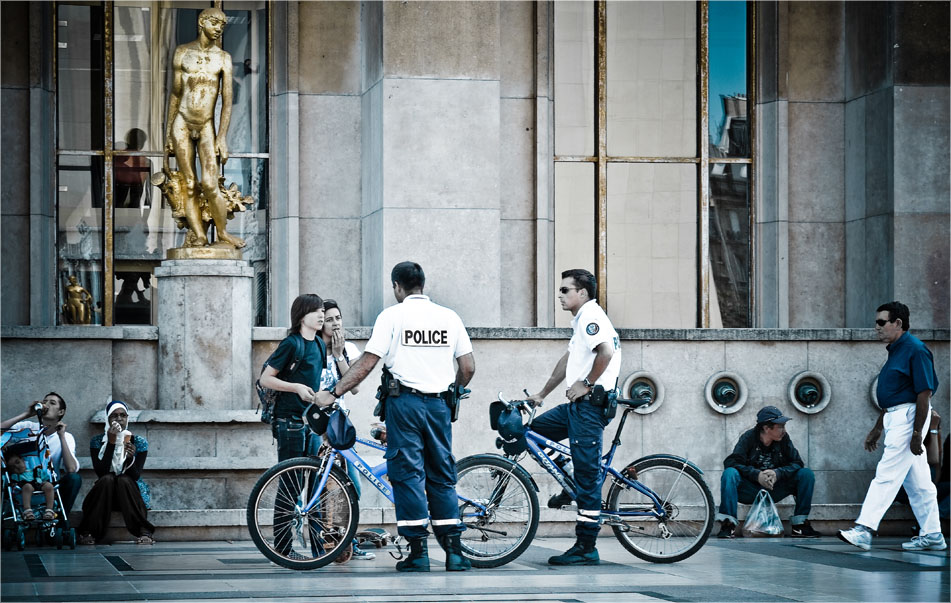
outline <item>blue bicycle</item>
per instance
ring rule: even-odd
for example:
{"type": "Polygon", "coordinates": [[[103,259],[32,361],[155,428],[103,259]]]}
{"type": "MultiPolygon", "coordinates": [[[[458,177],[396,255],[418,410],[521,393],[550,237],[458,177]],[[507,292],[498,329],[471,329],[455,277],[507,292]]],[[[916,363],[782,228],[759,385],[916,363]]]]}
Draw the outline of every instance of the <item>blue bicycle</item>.
{"type": "MultiPolygon", "coordinates": [[[[385,460],[377,465],[369,465],[354,449],[340,450],[324,445],[315,456],[290,459],[277,464],[262,475],[252,489],[247,506],[247,523],[251,537],[257,547],[267,558],[284,567],[297,570],[315,569],[347,556],[359,522],[359,505],[356,490],[341,461],[345,459],[372,485],[392,503],[393,492],[386,478],[387,464],[385,460]]],[[[497,567],[517,557],[530,543],[538,524],[538,503],[530,477],[520,467],[514,470],[508,460],[494,455],[484,459],[466,459],[457,463],[457,490],[462,520],[466,527],[463,537],[463,553],[475,567],[497,567]],[[500,481],[505,484],[505,493],[493,490],[500,481]],[[492,481],[483,481],[484,476],[492,476],[492,481]]],[[[384,444],[358,437],[355,443],[380,452],[387,450],[384,444]]]]}
{"type": "MultiPolygon", "coordinates": [[[[714,500],[698,466],[683,458],[665,454],[650,455],[634,461],[619,471],[611,467],[627,417],[637,408],[651,402],[649,395],[635,400],[617,399],[617,403],[624,409],[609,451],[603,455],[600,465],[601,475],[610,485],[602,504],[602,521],[613,528],[614,534],[628,551],[646,561],[664,563],[680,561],[696,553],[708,539],[714,520],[714,500]]],[[[467,482],[472,483],[480,476],[479,491],[492,493],[488,498],[478,499],[480,507],[491,508],[501,505],[505,510],[506,526],[494,531],[491,522],[483,526],[480,539],[466,538],[475,534],[471,530],[463,534],[463,547],[477,545],[479,550],[489,549],[487,541],[497,541],[497,550],[504,551],[505,562],[511,561],[529,545],[538,525],[537,487],[532,481],[529,500],[524,502],[521,483],[529,475],[518,461],[527,454],[543,467],[570,496],[573,501],[576,497],[576,485],[564,469],[571,457],[570,449],[529,429],[536,410],[526,401],[505,401],[500,392],[498,405],[510,411],[508,424],[499,421],[499,407],[492,418],[493,427],[501,433],[497,445],[505,451],[505,456],[490,454],[467,457],[458,463],[458,467],[471,467],[480,474],[467,475],[467,482]],[[526,426],[521,423],[521,412],[529,415],[526,426]]],[[[471,496],[464,487],[458,491],[471,496]]],[[[496,517],[480,516],[483,521],[496,517]]]]}

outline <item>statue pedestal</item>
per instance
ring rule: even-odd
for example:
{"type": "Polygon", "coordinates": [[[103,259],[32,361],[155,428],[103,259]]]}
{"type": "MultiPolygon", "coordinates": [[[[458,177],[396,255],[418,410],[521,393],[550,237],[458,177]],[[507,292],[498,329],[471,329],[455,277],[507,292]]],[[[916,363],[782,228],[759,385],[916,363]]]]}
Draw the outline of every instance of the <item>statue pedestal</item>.
{"type": "Polygon", "coordinates": [[[245,260],[166,260],[154,271],[158,284],[158,316],[159,338],[158,371],[158,410],[213,410],[248,409],[251,405],[252,388],[251,367],[252,293],[253,270],[245,260]]]}

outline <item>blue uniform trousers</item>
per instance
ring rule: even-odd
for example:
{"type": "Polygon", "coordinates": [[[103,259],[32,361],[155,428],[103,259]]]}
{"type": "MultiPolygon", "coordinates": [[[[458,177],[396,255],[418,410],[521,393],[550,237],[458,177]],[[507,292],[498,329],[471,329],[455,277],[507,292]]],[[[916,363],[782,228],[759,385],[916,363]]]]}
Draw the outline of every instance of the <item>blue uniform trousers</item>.
{"type": "MultiPolygon", "coordinates": [[[[805,522],[810,512],[815,480],[814,473],[810,468],[802,467],[791,476],[779,480],[769,494],[776,504],[790,495],[794,495],[795,503],[794,513],[789,522],[794,526],[805,522]]],[[[762,487],[758,483],[745,478],[734,468],[725,468],[721,476],[721,502],[717,519],[727,519],[737,524],[738,503],[751,504],[762,487]]]]}
{"type": "Polygon", "coordinates": [[[439,397],[403,391],[399,396],[388,398],[386,405],[387,449],[385,455],[387,461],[389,481],[393,487],[398,533],[406,539],[424,538],[428,535],[427,526],[431,519],[434,534],[438,537],[454,535],[464,531],[459,516],[458,500],[455,488],[456,479],[455,460],[451,452],[451,416],[446,402],[439,397]]]}
{"type": "Polygon", "coordinates": [[[603,478],[599,467],[602,448],[604,427],[611,421],[603,416],[603,409],[592,404],[587,400],[557,406],[534,419],[531,425],[532,430],[554,441],[559,441],[568,438],[571,451],[574,470],[574,480],[577,486],[577,502],[579,511],[576,523],[576,536],[596,537],[600,529],[601,493],[603,478]]]}

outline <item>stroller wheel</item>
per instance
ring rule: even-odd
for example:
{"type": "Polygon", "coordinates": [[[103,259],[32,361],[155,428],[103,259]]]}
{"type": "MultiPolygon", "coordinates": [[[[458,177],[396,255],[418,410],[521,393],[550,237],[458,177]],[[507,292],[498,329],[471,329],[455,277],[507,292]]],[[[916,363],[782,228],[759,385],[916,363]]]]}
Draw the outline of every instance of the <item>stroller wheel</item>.
{"type": "Polygon", "coordinates": [[[62,549],[64,542],[64,530],[61,528],[56,528],[54,537],[53,538],[54,543],[57,549],[62,549]]]}
{"type": "Polygon", "coordinates": [[[66,532],[65,537],[66,544],[71,550],[75,550],[77,542],[76,534],[76,530],[73,528],[71,528],[66,532]]]}
{"type": "Polygon", "coordinates": [[[17,550],[21,551],[25,549],[26,539],[26,529],[22,525],[17,527],[16,539],[15,543],[17,550]]]}
{"type": "Polygon", "coordinates": [[[13,532],[10,528],[5,528],[2,532],[2,547],[4,550],[8,550],[12,549],[14,541],[13,532]]]}

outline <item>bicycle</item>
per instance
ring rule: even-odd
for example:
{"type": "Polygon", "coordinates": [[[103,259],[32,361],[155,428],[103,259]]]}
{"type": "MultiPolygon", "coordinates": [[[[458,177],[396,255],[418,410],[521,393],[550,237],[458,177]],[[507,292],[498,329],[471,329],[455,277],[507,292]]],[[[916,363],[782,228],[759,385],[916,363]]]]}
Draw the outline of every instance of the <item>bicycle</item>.
{"type": "MultiPolygon", "coordinates": [[[[683,458],[667,454],[654,454],[635,460],[619,471],[611,467],[625,422],[634,409],[650,403],[651,398],[647,396],[635,400],[617,399],[618,405],[625,407],[609,450],[600,461],[601,478],[612,480],[606,497],[602,502],[602,522],[611,526],[616,537],[629,552],[648,562],[668,563],[682,560],[696,553],[708,539],[714,520],[714,500],[698,466],[683,458]]],[[[485,467],[491,465],[498,469],[484,475],[483,490],[491,492],[482,502],[488,507],[504,497],[513,483],[520,492],[522,477],[528,473],[518,462],[527,454],[548,472],[575,501],[577,487],[562,467],[571,457],[570,448],[532,431],[529,426],[536,410],[528,401],[506,401],[500,393],[497,399],[511,411],[529,412],[528,425],[522,425],[525,449],[511,448],[522,436],[499,438],[497,445],[508,449],[505,455],[485,454],[462,459],[457,466],[485,467]],[[516,477],[516,482],[510,481],[509,476],[516,477]]],[[[515,545],[506,544],[505,562],[512,560],[528,546],[537,529],[539,519],[538,514],[537,486],[533,480],[528,503],[520,511],[524,519],[518,527],[523,539],[515,545]]],[[[482,531],[483,539],[495,534],[487,524],[482,531]]],[[[463,552],[471,542],[463,534],[463,552]]],[[[507,539],[511,525],[501,533],[507,539]]],[[[520,509],[509,509],[513,514],[520,509]]]]}
{"type": "MultiPolygon", "coordinates": [[[[324,445],[316,456],[290,459],[277,464],[262,475],[252,489],[248,502],[246,519],[252,540],[264,556],[281,566],[297,570],[319,569],[345,555],[356,532],[359,521],[359,505],[353,482],[337,461],[345,459],[392,503],[394,499],[392,490],[386,479],[387,461],[371,466],[352,449],[340,450],[324,445]]],[[[505,459],[497,458],[466,460],[457,463],[458,488],[461,516],[470,540],[463,553],[475,567],[488,568],[503,565],[523,552],[530,542],[534,532],[508,536],[504,528],[524,526],[523,508],[526,504],[537,528],[538,505],[530,478],[522,468],[510,470],[505,459]],[[508,471],[514,478],[507,496],[496,497],[491,501],[461,494],[475,490],[471,483],[474,477],[497,471],[508,471]]],[[[356,443],[385,453],[385,444],[357,437],[356,443]]]]}

